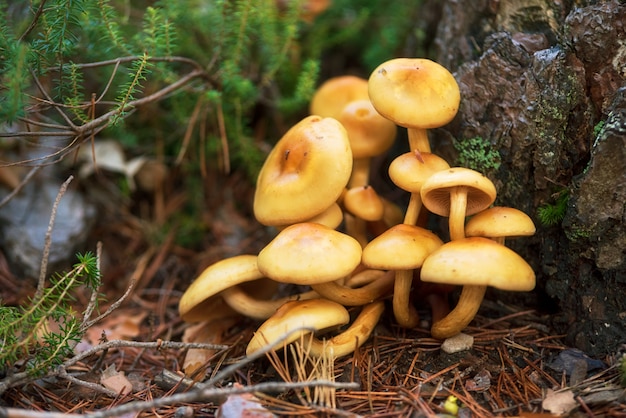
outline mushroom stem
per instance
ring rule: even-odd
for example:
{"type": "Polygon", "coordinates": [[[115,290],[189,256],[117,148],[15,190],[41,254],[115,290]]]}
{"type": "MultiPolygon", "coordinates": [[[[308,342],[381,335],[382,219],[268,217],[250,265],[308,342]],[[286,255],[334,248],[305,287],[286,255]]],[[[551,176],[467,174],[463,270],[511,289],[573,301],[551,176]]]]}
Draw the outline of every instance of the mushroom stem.
{"type": "Polygon", "coordinates": [[[422,207],[422,202],[420,193],[411,193],[410,198],[405,214],[403,223],[410,225],[416,225],[418,217],[422,207]]]}
{"type": "Polygon", "coordinates": [[[408,135],[409,147],[411,151],[418,150],[421,152],[426,152],[430,153],[431,149],[426,129],[418,128],[408,128],[407,131],[408,135]]]}
{"type": "Polygon", "coordinates": [[[458,334],[472,321],[479,309],[486,290],[486,286],[478,285],[464,285],[458,302],[454,309],[443,319],[433,324],[431,328],[431,335],[435,338],[443,340],[458,334]]]}
{"type": "Polygon", "coordinates": [[[450,238],[452,241],[465,238],[465,234],[464,230],[467,204],[467,187],[463,186],[453,187],[450,193],[450,203],[449,226],[450,238]]]}
{"type": "Polygon", "coordinates": [[[317,298],[321,295],[314,291],[310,291],[273,300],[264,300],[255,298],[251,296],[240,286],[233,286],[220,293],[227,305],[235,311],[250,318],[260,320],[265,320],[272,316],[280,306],[289,301],[306,300],[317,298]]]}
{"type": "Polygon", "coordinates": [[[384,302],[377,301],[364,306],[359,314],[351,326],[343,332],[325,341],[314,338],[312,339],[309,353],[313,356],[320,357],[325,354],[329,354],[334,357],[341,357],[349,354],[353,352],[358,348],[368,339],[379,320],[384,310],[384,302]]]}
{"type": "Polygon", "coordinates": [[[369,184],[370,166],[371,158],[353,158],[352,174],[348,183],[348,189],[356,187],[364,186],[369,184]]]}
{"type": "Polygon", "coordinates": [[[397,270],[395,273],[394,292],[393,297],[393,307],[394,317],[400,326],[408,328],[413,328],[417,326],[419,322],[419,315],[417,311],[410,301],[410,296],[413,279],[413,270],[397,270]]]}
{"type": "Polygon", "coordinates": [[[377,270],[366,270],[358,274],[368,276],[369,282],[362,287],[354,288],[340,284],[336,281],[316,284],[311,285],[312,289],[327,299],[341,304],[345,306],[361,306],[372,302],[389,294],[394,286],[394,277],[392,272],[385,272],[377,270]]]}

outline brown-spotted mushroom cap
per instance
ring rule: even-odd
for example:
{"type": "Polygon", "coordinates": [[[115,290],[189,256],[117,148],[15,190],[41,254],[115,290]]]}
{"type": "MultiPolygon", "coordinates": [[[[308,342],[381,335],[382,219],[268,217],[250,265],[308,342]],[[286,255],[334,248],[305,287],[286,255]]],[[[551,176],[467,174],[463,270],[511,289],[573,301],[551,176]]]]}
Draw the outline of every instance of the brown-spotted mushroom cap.
{"type": "Polygon", "coordinates": [[[338,200],[350,178],[352,167],[352,156],[346,131],[337,120],[318,116],[309,116],[292,127],[277,143],[268,156],[259,174],[254,199],[254,212],[257,219],[262,224],[275,226],[286,225],[307,220],[323,212],[338,200]]]}
{"type": "Polygon", "coordinates": [[[431,212],[441,216],[449,217],[450,238],[453,240],[463,238],[464,234],[465,217],[472,215],[486,209],[495,201],[496,195],[495,185],[488,178],[477,171],[462,167],[455,167],[432,174],[421,187],[421,198],[424,206],[431,212]]]}
{"type": "Polygon", "coordinates": [[[425,152],[423,153],[416,151],[405,153],[395,158],[391,163],[388,170],[391,180],[400,188],[411,193],[411,195],[404,218],[404,223],[411,224],[415,224],[421,210],[422,203],[420,193],[422,186],[426,180],[435,173],[450,168],[447,162],[442,158],[434,154],[425,152]]]}
{"type": "Polygon", "coordinates": [[[432,336],[439,339],[448,338],[457,334],[469,324],[476,314],[482,301],[487,286],[492,286],[501,290],[516,291],[531,291],[535,286],[535,275],[532,269],[525,260],[512,250],[489,239],[480,237],[471,237],[448,242],[443,245],[428,256],[421,268],[421,281],[451,285],[462,285],[463,289],[456,307],[443,319],[433,325],[431,331],[432,336]]]}
{"type": "Polygon", "coordinates": [[[350,316],[346,308],[338,303],[319,298],[302,301],[291,301],[284,304],[258,328],[253,337],[248,344],[245,354],[249,355],[271,344],[273,350],[277,350],[309,333],[346,324],[350,321],[350,316]]]}
{"type": "Polygon", "coordinates": [[[317,223],[304,222],[288,226],[278,233],[276,237],[261,250],[258,256],[258,268],[267,277],[279,282],[307,285],[331,281],[346,277],[360,264],[362,250],[360,244],[353,238],[345,234],[317,223]]]}
{"type": "Polygon", "coordinates": [[[239,255],[233,257],[221,260],[206,268],[194,281],[184,293],[179,302],[179,313],[182,319],[188,322],[201,321],[203,319],[206,307],[204,302],[228,288],[243,283],[263,278],[263,274],[258,269],[256,255],[239,255]]]}
{"type": "Polygon", "coordinates": [[[330,78],[322,84],[316,91],[311,99],[310,108],[310,114],[325,117],[330,117],[337,118],[347,104],[357,100],[369,100],[368,91],[368,81],[360,77],[349,75],[330,78]]]}
{"type": "Polygon", "coordinates": [[[410,147],[411,152],[416,148],[423,152],[431,152],[425,130],[442,126],[450,122],[457,113],[460,102],[460,91],[457,83],[452,74],[445,68],[439,64],[428,59],[416,58],[396,58],[380,64],[371,74],[368,82],[370,99],[379,113],[399,125],[408,128],[410,147]],[[416,139],[411,137],[417,135],[416,139]]]}
{"type": "Polygon", "coordinates": [[[515,208],[496,206],[487,209],[474,215],[465,225],[465,235],[469,237],[478,236],[494,239],[497,243],[504,244],[505,238],[511,238],[534,235],[536,228],[531,218],[523,212],[515,208]]]}
{"type": "Polygon", "coordinates": [[[400,224],[392,227],[371,241],[363,250],[362,263],[371,268],[396,271],[393,298],[393,305],[394,315],[399,325],[409,328],[417,326],[419,319],[417,312],[410,301],[410,296],[413,278],[413,270],[421,267],[427,257],[443,244],[440,238],[432,232],[417,226],[405,224],[400,224]]]}

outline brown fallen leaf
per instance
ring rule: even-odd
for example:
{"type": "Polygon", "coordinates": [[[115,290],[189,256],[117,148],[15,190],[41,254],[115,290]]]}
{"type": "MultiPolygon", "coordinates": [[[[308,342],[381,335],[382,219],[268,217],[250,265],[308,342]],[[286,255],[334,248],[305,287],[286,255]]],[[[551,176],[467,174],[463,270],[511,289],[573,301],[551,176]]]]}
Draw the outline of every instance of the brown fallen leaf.
{"type": "Polygon", "coordinates": [[[125,375],[123,371],[117,371],[114,365],[112,364],[104,370],[101,377],[100,382],[106,388],[115,392],[119,395],[126,395],[132,392],[132,384],[125,375]]]}
{"type": "Polygon", "coordinates": [[[542,403],[542,407],[553,414],[563,415],[568,413],[577,407],[578,403],[575,399],[574,394],[571,390],[555,391],[548,389],[547,394],[542,403]]]}

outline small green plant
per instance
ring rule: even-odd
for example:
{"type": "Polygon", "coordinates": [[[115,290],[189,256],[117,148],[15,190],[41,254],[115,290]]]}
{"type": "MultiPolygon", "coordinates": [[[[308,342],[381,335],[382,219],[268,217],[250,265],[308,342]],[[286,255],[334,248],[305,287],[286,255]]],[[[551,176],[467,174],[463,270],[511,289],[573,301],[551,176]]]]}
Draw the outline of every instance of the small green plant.
{"type": "MultiPolygon", "coordinates": [[[[73,293],[81,286],[86,286],[95,296],[100,285],[100,276],[96,257],[93,253],[77,254],[78,261],[68,273],[57,274],[50,280],[50,284],[26,303],[18,307],[0,305],[0,367],[5,368],[12,367],[19,361],[24,361],[23,367],[30,375],[39,376],[61,363],[72,354],[73,347],[80,339],[85,331],[84,322],[70,304],[74,299],[73,293]]],[[[98,298],[94,297],[92,309],[97,306],[98,298]]],[[[87,319],[90,312],[84,312],[87,319]]]]}
{"type": "Polygon", "coordinates": [[[501,164],[501,157],[497,149],[495,149],[489,141],[481,137],[474,137],[468,139],[458,140],[454,142],[454,146],[458,153],[458,165],[465,167],[484,173],[498,169],[501,164]]]}
{"type": "Polygon", "coordinates": [[[541,223],[545,226],[554,226],[560,224],[564,217],[567,209],[567,204],[569,197],[569,191],[565,189],[557,193],[554,203],[547,203],[538,207],[537,211],[537,215],[541,223]]]}

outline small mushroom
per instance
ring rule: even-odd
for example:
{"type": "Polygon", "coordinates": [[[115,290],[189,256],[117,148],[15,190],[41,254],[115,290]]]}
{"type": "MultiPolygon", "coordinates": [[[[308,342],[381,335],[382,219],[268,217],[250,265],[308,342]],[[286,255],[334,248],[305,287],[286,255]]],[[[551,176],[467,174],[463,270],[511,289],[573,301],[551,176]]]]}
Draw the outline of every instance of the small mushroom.
{"type": "Polygon", "coordinates": [[[352,168],[352,155],[346,131],[340,123],[334,119],[317,116],[309,116],[292,127],[276,144],[266,159],[258,177],[254,200],[254,214],[261,224],[275,226],[287,225],[308,220],[323,212],[335,203],[344,190],[350,177],[352,168]]]}
{"type": "Polygon", "coordinates": [[[371,241],[363,250],[362,261],[364,265],[371,268],[396,271],[393,298],[393,309],[396,320],[403,327],[412,328],[418,325],[419,317],[416,310],[410,301],[410,296],[413,279],[413,270],[421,267],[427,257],[443,244],[437,235],[423,228],[414,225],[400,224],[392,227],[371,241]]]}
{"type": "Polygon", "coordinates": [[[423,204],[429,211],[438,215],[449,217],[449,230],[451,241],[464,238],[465,217],[472,215],[486,209],[496,200],[496,190],[494,184],[486,177],[477,171],[462,167],[456,167],[438,172],[429,177],[422,186],[420,193],[423,204]]]}
{"type": "Polygon", "coordinates": [[[515,291],[531,291],[535,285],[535,275],[532,269],[525,260],[512,250],[489,239],[480,237],[473,237],[455,240],[444,244],[428,256],[421,267],[421,281],[452,285],[463,285],[462,291],[456,306],[446,317],[432,325],[431,332],[432,336],[438,339],[446,339],[459,333],[470,323],[477,313],[483,299],[487,286],[492,286],[502,290],[515,291]]]}
{"type": "Polygon", "coordinates": [[[536,228],[531,218],[523,212],[515,208],[496,206],[487,209],[472,216],[465,226],[465,235],[469,237],[478,236],[489,238],[503,245],[506,238],[511,238],[534,235],[536,228]]]}
{"type": "Polygon", "coordinates": [[[408,129],[410,151],[431,152],[427,134],[427,129],[439,127],[449,123],[457,113],[460,102],[460,92],[457,82],[449,71],[439,64],[428,59],[414,58],[397,58],[385,62],[378,66],[371,74],[368,81],[369,97],[378,112],[395,123],[408,129]]]}
{"type": "Polygon", "coordinates": [[[304,301],[292,301],[284,304],[269,318],[259,327],[248,344],[245,354],[250,355],[266,346],[271,345],[273,350],[277,350],[297,340],[306,334],[346,324],[350,321],[350,315],[346,308],[340,304],[324,299],[317,298],[304,301]]]}

